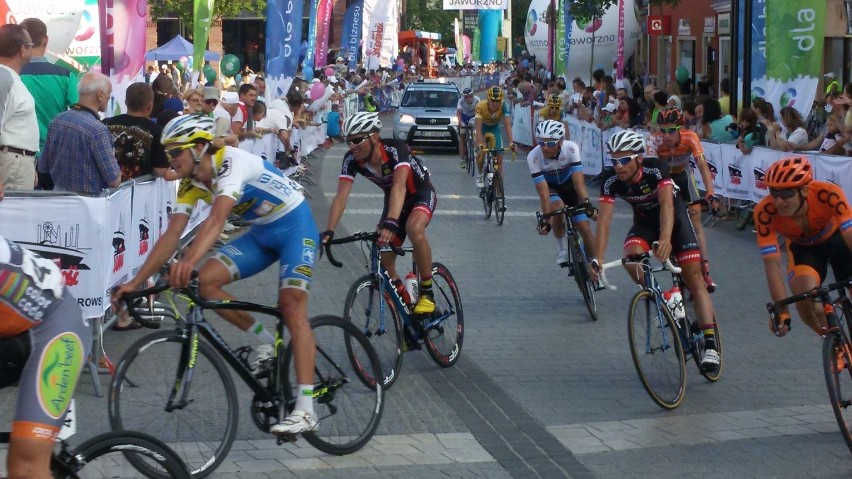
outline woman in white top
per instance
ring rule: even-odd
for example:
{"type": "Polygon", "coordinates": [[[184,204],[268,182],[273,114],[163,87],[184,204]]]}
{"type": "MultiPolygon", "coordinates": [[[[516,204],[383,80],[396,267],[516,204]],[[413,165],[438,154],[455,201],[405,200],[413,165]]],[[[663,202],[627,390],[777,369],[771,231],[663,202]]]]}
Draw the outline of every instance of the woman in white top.
{"type": "Polygon", "coordinates": [[[784,133],[774,126],[768,129],[767,135],[769,146],[774,149],[784,151],[790,151],[798,149],[809,141],[807,132],[804,128],[804,122],[800,113],[792,107],[783,107],[780,112],[781,122],[784,127],[784,133]]]}

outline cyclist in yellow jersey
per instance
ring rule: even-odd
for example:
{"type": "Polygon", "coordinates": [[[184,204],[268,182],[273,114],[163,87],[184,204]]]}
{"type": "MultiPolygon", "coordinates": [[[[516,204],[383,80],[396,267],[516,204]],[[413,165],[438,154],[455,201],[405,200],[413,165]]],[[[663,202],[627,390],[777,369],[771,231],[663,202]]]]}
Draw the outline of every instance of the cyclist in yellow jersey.
{"type": "MultiPolygon", "coordinates": [[[[514,150],[514,145],[512,133],[511,114],[509,106],[504,100],[503,90],[496,85],[487,89],[487,99],[478,103],[475,110],[475,134],[480,150],[484,149],[484,134],[491,133],[496,141],[494,148],[502,148],[502,137],[499,126],[502,119],[508,140],[508,148],[514,150]]],[[[484,160],[484,156],[480,154],[477,158],[477,166],[478,176],[475,183],[478,188],[484,188],[484,178],[482,173],[484,160]]],[[[502,163],[502,154],[498,153],[496,157],[495,167],[499,170],[502,163]]]]}
{"type": "Polygon", "coordinates": [[[562,115],[562,101],[559,95],[554,94],[549,96],[548,100],[544,108],[539,111],[540,121],[548,120],[561,121],[562,115]]]}

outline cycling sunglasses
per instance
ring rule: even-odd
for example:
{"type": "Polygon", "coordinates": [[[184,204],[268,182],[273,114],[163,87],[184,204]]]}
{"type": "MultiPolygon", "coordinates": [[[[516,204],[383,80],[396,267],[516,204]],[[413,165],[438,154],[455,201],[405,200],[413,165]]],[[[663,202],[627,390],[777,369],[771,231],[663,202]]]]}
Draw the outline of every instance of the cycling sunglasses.
{"type": "Polygon", "coordinates": [[[538,141],[538,144],[542,147],[554,147],[558,145],[559,141],[560,140],[554,140],[550,141],[538,141]]]}
{"type": "Polygon", "coordinates": [[[364,136],[352,138],[347,139],[348,144],[351,146],[357,146],[361,144],[369,138],[369,134],[364,136]]]}
{"type": "Polygon", "coordinates": [[[620,164],[621,166],[625,166],[635,159],[641,155],[639,154],[632,155],[620,158],[610,158],[610,163],[611,161],[612,166],[616,166],[620,164]]]}
{"type": "Polygon", "coordinates": [[[188,149],[187,147],[176,147],[178,148],[174,148],[166,150],[166,153],[167,157],[173,159],[180,155],[180,154],[188,149]]]}
{"type": "Polygon", "coordinates": [[[665,134],[669,134],[677,132],[681,129],[678,125],[677,127],[661,128],[660,129],[661,132],[665,134]]]}
{"type": "Polygon", "coordinates": [[[783,189],[769,188],[769,192],[771,196],[785,200],[791,199],[793,197],[799,192],[799,188],[787,189],[783,189]]]}

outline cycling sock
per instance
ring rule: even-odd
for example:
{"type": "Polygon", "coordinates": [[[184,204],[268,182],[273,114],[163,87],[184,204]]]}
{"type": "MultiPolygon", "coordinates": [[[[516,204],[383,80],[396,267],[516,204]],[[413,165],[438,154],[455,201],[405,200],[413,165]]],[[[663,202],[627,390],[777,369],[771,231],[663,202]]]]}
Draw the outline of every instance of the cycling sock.
{"type": "Polygon", "coordinates": [[[312,415],[314,414],[313,393],[313,384],[298,384],[298,394],[296,400],[295,409],[304,411],[312,415]]]}
{"type": "Polygon", "coordinates": [[[716,343],[715,338],[714,329],[703,329],[704,341],[704,349],[716,349],[716,343]]]}
{"type": "Polygon", "coordinates": [[[558,250],[560,251],[564,251],[565,250],[564,237],[556,237],[556,241],[558,246],[558,250]]]}
{"type": "Polygon", "coordinates": [[[427,278],[421,276],[419,291],[421,296],[425,294],[431,297],[432,295],[432,277],[431,275],[427,278]]]}
{"type": "Polygon", "coordinates": [[[257,319],[250,329],[248,330],[257,336],[258,336],[260,340],[267,344],[275,344],[275,336],[262,324],[257,319]]]}

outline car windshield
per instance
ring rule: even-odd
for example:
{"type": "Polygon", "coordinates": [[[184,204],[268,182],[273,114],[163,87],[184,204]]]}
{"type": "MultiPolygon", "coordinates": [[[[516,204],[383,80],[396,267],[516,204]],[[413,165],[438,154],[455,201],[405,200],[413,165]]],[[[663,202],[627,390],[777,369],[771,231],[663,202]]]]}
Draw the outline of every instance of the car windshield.
{"type": "Polygon", "coordinates": [[[444,108],[456,108],[459,97],[458,93],[453,91],[417,90],[410,90],[405,93],[401,106],[404,107],[444,108]]]}

